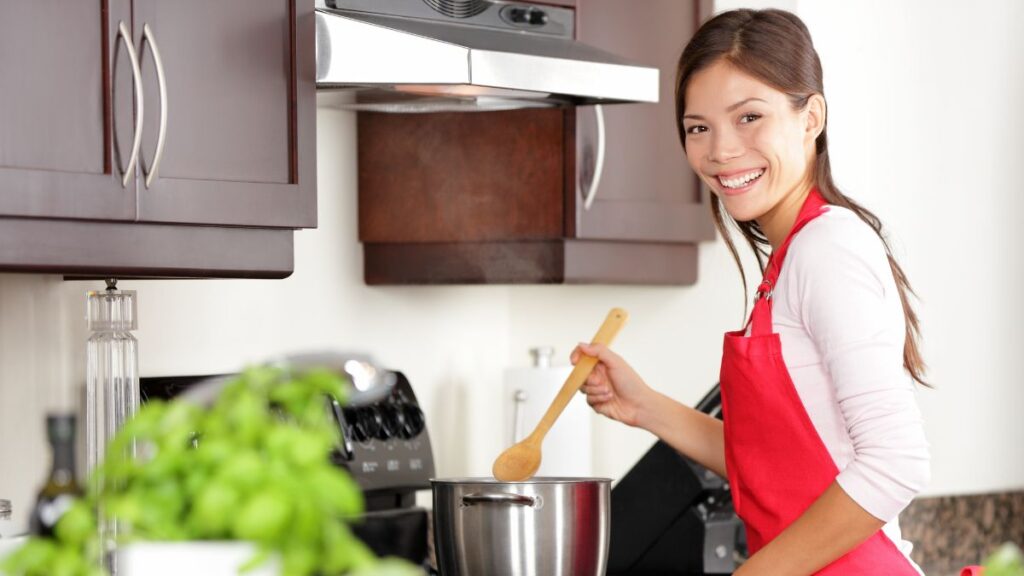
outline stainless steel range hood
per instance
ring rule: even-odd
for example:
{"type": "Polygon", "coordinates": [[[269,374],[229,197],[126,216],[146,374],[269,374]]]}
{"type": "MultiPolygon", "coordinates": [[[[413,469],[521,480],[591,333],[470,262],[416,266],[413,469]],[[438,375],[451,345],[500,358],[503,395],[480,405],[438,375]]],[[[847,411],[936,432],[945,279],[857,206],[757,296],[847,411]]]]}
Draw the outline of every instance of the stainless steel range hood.
{"type": "Polygon", "coordinates": [[[619,57],[572,40],[574,15],[572,9],[490,0],[317,0],[317,90],[345,90],[353,93],[345,108],[394,112],[428,112],[450,110],[486,110],[592,104],[658,102],[659,69],[636,65],[619,57]],[[477,13],[456,18],[444,13],[445,4],[477,13]]]}

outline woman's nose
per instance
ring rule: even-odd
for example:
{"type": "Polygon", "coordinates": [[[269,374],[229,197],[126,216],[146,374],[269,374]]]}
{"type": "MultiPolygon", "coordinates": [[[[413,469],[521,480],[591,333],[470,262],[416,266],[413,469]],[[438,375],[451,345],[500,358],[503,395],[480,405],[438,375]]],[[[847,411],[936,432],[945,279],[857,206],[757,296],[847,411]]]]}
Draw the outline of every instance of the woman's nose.
{"type": "Polygon", "coordinates": [[[718,131],[712,135],[712,140],[709,152],[709,159],[713,162],[723,164],[735,158],[742,156],[744,149],[742,141],[734,134],[729,131],[718,131]]]}

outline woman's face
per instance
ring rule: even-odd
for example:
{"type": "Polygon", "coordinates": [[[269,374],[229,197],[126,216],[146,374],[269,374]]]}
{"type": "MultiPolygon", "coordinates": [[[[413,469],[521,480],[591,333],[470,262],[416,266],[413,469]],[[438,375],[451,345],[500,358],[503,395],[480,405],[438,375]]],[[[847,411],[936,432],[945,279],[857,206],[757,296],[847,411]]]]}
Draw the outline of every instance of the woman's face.
{"type": "Polygon", "coordinates": [[[814,157],[814,141],[823,126],[824,109],[813,102],[802,110],[795,110],[786,94],[745,73],[726,61],[721,59],[691,77],[685,95],[684,125],[687,157],[692,168],[721,200],[727,212],[737,221],[757,220],[771,214],[776,207],[795,203],[791,200],[810,188],[813,176],[810,168],[814,157]]]}

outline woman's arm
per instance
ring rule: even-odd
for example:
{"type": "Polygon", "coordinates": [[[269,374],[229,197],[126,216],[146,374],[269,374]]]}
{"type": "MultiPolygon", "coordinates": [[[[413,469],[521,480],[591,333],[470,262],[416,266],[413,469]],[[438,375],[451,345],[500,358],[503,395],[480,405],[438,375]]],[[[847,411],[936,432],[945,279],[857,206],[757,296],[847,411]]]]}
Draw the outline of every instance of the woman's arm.
{"type": "Polygon", "coordinates": [[[737,570],[734,576],[804,576],[812,574],[825,567],[855,548],[883,527],[884,523],[867,512],[845,493],[838,483],[833,483],[801,516],[737,570]]]}
{"type": "Polygon", "coordinates": [[[651,398],[641,408],[638,415],[638,426],[651,432],[678,452],[688,457],[722,477],[726,477],[723,423],[715,418],[680,403],[662,394],[654,392],[651,398]]]}
{"type": "Polygon", "coordinates": [[[577,363],[581,353],[598,358],[599,362],[580,390],[587,395],[587,401],[598,413],[623,423],[650,431],[674,449],[720,475],[725,477],[724,437],[722,423],[714,418],[682,404],[650,388],[622,358],[602,345],[580,344],[572,355],[572,363],[577,363]]]}

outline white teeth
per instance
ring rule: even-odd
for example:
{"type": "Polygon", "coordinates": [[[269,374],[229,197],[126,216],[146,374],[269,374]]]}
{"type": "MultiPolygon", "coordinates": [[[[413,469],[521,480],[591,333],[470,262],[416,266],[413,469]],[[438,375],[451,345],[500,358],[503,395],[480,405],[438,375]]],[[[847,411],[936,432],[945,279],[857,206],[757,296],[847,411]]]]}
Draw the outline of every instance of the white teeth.
{"type": "Polygon", "coordinates": [[[719,176],[719,180],[726,188],[738,188],[744,186],[749,182],[758,178],[764,173],[764,169],[758,169],[760,170],[753,171],[736,178],[724,179],[719,176]]]}

